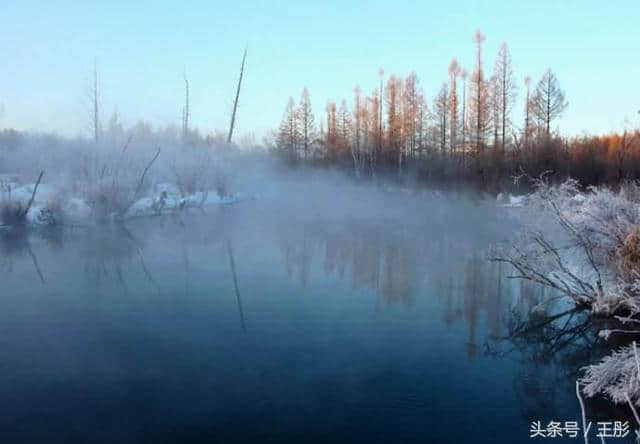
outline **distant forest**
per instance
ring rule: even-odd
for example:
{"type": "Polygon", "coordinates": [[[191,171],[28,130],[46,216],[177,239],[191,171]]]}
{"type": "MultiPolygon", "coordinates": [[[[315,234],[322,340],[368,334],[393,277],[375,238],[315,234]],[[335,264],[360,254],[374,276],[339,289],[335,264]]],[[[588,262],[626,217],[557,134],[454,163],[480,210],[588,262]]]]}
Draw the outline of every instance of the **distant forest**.
{"type": "MultiPolygon", "coordinates": [[[[475,62],[470,73],[453,58],[448,67],[448,78],[440,87],[432,100],[428,100],[415,73],[402,77],[378,72],[380,84],[367,95],[356,85],[350,104],[345,100],[327,103],[320,119],[314,114],[308,89],[304,88],[298,101],[289,98],[281,123],[259,144],[251,134],[232,139],[238,101],[242,102],[241,87],[247,49],[243,54],[229,129],[203,134],[191,125],[190,86],[186,73],[183,78],[185,95],[180,124],[157,129],[143,120],[125,129],[116,111],[107,120],[102,117],[100,82],[95,64],[88,89],[87,106],[91,140],[69,140],[53,135],[34,134],[8,129],[0,130],[0,173],[9,168],[16,169],[16,162],[35,148],[48,150],[72,148],[87,155],[88,151],[109,148],[116,151],[129,146],[169,146],[197,156],[217,151],[228,153],[234,150],[268,153],[288,168],[310,167],[339,169],[351,176],[365,180],[379,178],[418,183],[438,187],[468,187],[491,192],[510,190],[526,191],[531,182],[517,178],[546,176],[557,183],[571,176],[584,186],[605,184],[613,187],[625,181],[640,179],[640,130],[637,126],[620,133],[566,137],[557,130],[557,121],[568,106],[568,100],[554,72],[549,68],[536,83],[526,75],[521,83],[516,79],[507,43],[501,45],[490,72],[483,68],[483,35],[479,30],[474,34],[475,62]],[[515,109],[523,111],[519,122],[513,118],[515,109]]],[[[20,171],[26,171],[31,162],[27,163],[20,171]]]]}
{"type": "Polygon", "coordinates": [[[524,91],[519,93],[507,43],[502,43],[490,74],[483,69],[483,34],[478,30],[472,38],[475,45],[475,65],[470,74],[452,58],[448,68],[449,77],[430,104],[414,72],[403,78],[392,74],[385,78],[383,69],[379,71],[380,85],[368,95],[363,94],[358,86],[354,87],[351,105],[345,100],[327,103],[325,117],[316,125],[308,89],[304,89],[297,104],[292,97],[288,101],[281,124],[267,142],[269,149],[291,165],[308,164],[319,166],[336,166],[349,170],[356,176],[372,176],[411,177],[433,184],[451,185],[456,183],[486,190],[495,190],[513,187],[515,178],[525,176],[536,177],[546,172],[559,181],[571,176],[584,185],[617,184],[623,180],[640,179],[640,133],[637,129],[618,134],[574,137],[568,138],[554,130],[554,124],[569,104],[552,69],[548,69],[535,85],[529,76],[524,78],[524,91]],[[523,106],[523,122],[515,122],[511,116],[516,106],[523,106]]]}

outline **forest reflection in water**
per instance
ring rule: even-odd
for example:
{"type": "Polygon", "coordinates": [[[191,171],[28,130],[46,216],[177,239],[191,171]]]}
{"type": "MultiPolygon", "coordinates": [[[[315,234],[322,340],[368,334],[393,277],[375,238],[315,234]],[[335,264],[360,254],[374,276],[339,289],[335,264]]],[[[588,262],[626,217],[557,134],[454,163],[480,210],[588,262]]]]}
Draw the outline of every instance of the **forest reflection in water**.
{"type": "MultiPolygon", "coordinates": [[[[213,313],[210,325],[232,344],[244,341],[239,335],[274,335],[284,342],[277,347],[296,349],[299,338],[278,335],[304,319],[304,330],[298,332],[310,348],[325,336],[324,324],[373,344],[381,351],[420,356],[419,367],[428,374],[442,362],[458,362],[449,370],[463,381],[469,370],[459,359],[463,356],[482,381],[488,378],[487,387],[457,387],[461,396],[499,396],[506,410],[500,420],[504,422],[517,403],[517,414],[503,442],[524,438],[532,419],[576,419],[578,412],[572,388],[580,367],[600,356],[600,344],[592,326],[579,314],[569,314],[547,324],[543,321],[565,309],[561,303],[544,304],[544,288],[509,279],[507,266],[487,261],[485,250],[491,243],[507,237],[516,224],[507,211],[476,205],[473,214],[462,212],[453,205],[433,211],[426,217],[400,220],[394,215],[379,214],[370,218],[316,214],[306,215],[247,204],[207,212],[146,219],[119,226],[65,229],[3,240],[0,274],[8,292],[1,303],[5,318],[13,309],[13,316],[43,315],[46,306],[54,306],[56,319],[73,324],[64,311],[91,320],[81,328],[93,335],[93,324],[106,317],[120,326],[119,315],[134,322],[147,322],[149,316],[164,320],[167,313],[187,313],[195,323],[203,313],[213,313]],[[367,319],[378,319],[375,335],[368,334],[367,319]],[[394,335],[405,338],[405,342],[393,342],[394,335]]],[[[625,417],[624,413],[591,401],[589,414],[607,419],[625,417]]],[[[489,401],[479,401],[456,406],[459,416],[469,414],[489,401]]],[[[338,348],[318,351],[326,362],[342,359],[338,348]]],[[[26,333],[17,328],[8,335],[19,342],[26,333]]],[[[376,358],[359,364],[376,373],[376,358]]],[[[423,391],[438,400],[426,376],[423,391]]],[[[267,365],[256,357],[247,356],[253,367],[267,365]]],[[[435,402],[435,408],[451,409],[448,402],[435,402]]],[[[145,335],[160,334],[154,326],[145,335]]],[[[162,329],[179,328],[163,323],[162,329]]],[[[449,421],[435,415],[433,421],[449,421]]],[[[231,378],[230,387],[239,382],[231,378]]]]}

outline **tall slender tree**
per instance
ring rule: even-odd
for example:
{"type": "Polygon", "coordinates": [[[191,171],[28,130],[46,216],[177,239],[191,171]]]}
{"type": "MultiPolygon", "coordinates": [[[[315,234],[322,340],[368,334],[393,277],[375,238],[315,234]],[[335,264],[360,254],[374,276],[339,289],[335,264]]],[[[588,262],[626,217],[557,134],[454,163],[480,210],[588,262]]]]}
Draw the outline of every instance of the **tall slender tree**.
{"type": "Polygon", "coordinates": [[[549,136],[552,121],[561,116],[568,105],[564,93],[560,88],[557,79],[551,69],[548,69],[543,75],[537,85],[532,102],[532,113],[547,136],[549,136]]]}
{"type": "Polygon", "coordinates": [[[447,83],[443,83],[436,97],[434,105],[438,138],[438,146],[439,144],[441,154],[445,155],[448,139],[449,141],[448,133],[449,129],[448,124],[450,107],[448,86],[447,83]]]}
{"type": "Polygon", "coordinates": [[[183,110],[182,129],[182,135],[183,143],[187,141],[189,130],[189,123],[191,115],[190,109],[189,94],[189,82],[186,73],[183,73],[183,77],[185,88],[185,102],[183,110]]]}
{"type": "Polygon", "coordinates": [[[413,157],[415,153],[416,141],[416,122],[418,111],[418,80],[414,71],[405,78],[404,85],[402,92],[402,128],[403,150],[403,155],[413,157]]]}
{"type": "Polygon", "coordinates": [[[294,99],[290,97],[286,107],[284,115],[279,128],[277,144],[288,156],[291,162],[295,160],[300,137],[300,133],[298,125],[298,121],[297,112],[294,99]]]}
{"type": "Polygon", "coordinates": [[[504,152],[506,143],[508,130],[511,124],[510,117],[516,96],[516,87],[511,62],[511,56],[506,42],[501,44],[494,66],[494,97],[497,113],[494,124],[499,132],[501,150],[504,152]]]}
{"type": "Polygon", "coordinates": [[[466,82],[468,75],[467,69],[461,68],[460,73],[460,77],[463,83],[462,86],[463,97],[462,98],[462,113],[461,111],[462,117],[461,127],[462,137],[462,142],[463,150],[466,150],[466,137],[467,131],[466,118],[467,110],[466,103],[466,99],[467,87],[466,82]]]}
{"type": "Polygon", "coordinates": [[[457,79],[460,74],[460,67],[455,57],[450,62],[448,70],[450,79],[449,99],[450,131],[449,130],[450,138],[450,151],[454,153],[457,147],[458,109],[457,86],[457,79]]]}
{"type": "Polygon", "coordinates": [[[499,123],[500,117],[500,95],[498,90],[497,81],[497,77],[494,73],[491,77],[489,81],[489,97],[490,104],[492,125],[493,131],[493,147],[494,151],[497,151],[499,147],[499,131],[500,127],[499,123]]]}
{"type": "Polygon", "coordinates": [[[471,129],[471,136],[477,152],[482,152],[486,144],[486,140],[490,127],[490,117],[491,113],[489,92],[487,82],[484,77],[484,72],[482,66],[482,44],[486,37],[478,30],[474,35],[473,40],[476,45],[476,60],[473,72],[471,76],[469,105],[470,105],[469,113],[471,129]]]}
{"type": "Polygon", "coordinates": [[[354,165],[354,172],[357,177],[361,175],[364,168],[365,158],[364,152],[366,145],[366,116],[366,104],[363,103],[360,86],[356,85],[354,88],[353,115],[353,140],[351,144],[351,153],[354,165]]]}
{"type": "Polygon", "coordinates": [[[352,117],[347,104],[346,100],[342,100],[339,109],[338,107],[337,124],[337,145],[341,155],[345,154],[350,146],[352,133],[352,117]]]}
{"type": "Polygon", "coordinates": [[[334,159],[337,155],[337,143],[338,139],[337,134],[337,123],[336,106],[335,102],[328,102],[326,109],[327,115],[327,126],[326,141],[327,153],[330,159],[334,159]]]}
{"type": "Polygon", "coordinates": [[[524,80],[526,91],[524,110],[525,114],[523,133],[524,144],[524,148],[527,149],[529,145],[529,141],[531,132],[531,123],[530,119],[531,105],[531,94],[530,89],[531,81],[531,77],[527,75],[524,80]]]}
{"type": "Polygon", "coordinates": [[[370,96],[368,100],[369,111],[368,115],[369,125],[369,131],[371,135],[369,139],[372,146],[370,151],[369,160],[370,166],[372,173],[375,169],[377,159],[382,147],[382,133],[380,125],[380,114],[381,108],[380,93],[380,89],[375,89],[370,96]]]}
{"type": "Polygon", "coordinates": [[[402,127],[401,104],[401,94],[402,80],[393,75],[388,78],[385,90],[385,98],[387,109],[387,135],[388,145],[392,155],[395,155],[399,168],[402,161],[401,133],[402,127]]]}
{"type": "Polygon", "coordinates": [[[429,128],[430,113],[424,92],[421,90],[418,95],[418,105],[417,128],[417,149],[418,155],[422,154],[427,146],[427,135],[429,128]]]}
{"type": "Polygon", "coordinates": [[[90,93],[91,106],[92,110],[91,121],[94,143],[98,143],[101,134],[100,111],[100,94],[99,90],[98,77],[97,62],[94,58],[93,74],[92,83],[90,93]]]}
{"type": "Polygon", "coordinates": [[[357,84],[354,88],[353,93],[354,94],[353,101],[353,145],[355,152],[358,157],[361,150],[362,129],[362,111],[363,105],[362,101],[361,90],[357,84]]]}
{"type": "Polygon", "coordinates": [[[299,121],[300,137],[305,163],[308,159],[309,151],[312,143],[315,138],[315,126],[309,93],[307,87],[304,87],[300,99],[296,115],[299,121]]]}

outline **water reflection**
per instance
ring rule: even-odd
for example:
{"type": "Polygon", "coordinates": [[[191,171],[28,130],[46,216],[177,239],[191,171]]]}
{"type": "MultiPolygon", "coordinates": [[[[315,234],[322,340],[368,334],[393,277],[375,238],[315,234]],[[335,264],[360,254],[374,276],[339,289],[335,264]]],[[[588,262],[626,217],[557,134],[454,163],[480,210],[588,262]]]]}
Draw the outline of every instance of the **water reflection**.
{"type": "MultiPolygon", "coordinates": [[[[571,389],[579,368],[597,355],[600,343],[581,315],[568,313],[542,324],[564,309],[558,305],[540,305],[547,298],[540,287],[508,279],[504,264],[487,262],[483,249],[510,231],[508,219],[494,209],[474,208],[474,216],[463,217],[455,208],[432,211],[428,216],[400,219],[394,216],[342,217],[239,205],[207,212],[141,220],[122,226],[75,229],[52,236],[44,231],[1,243],[3,284],[17,293],[0,300],[5,336],[15,343],[6,353],[0,380],[31,371],[25,362],[35,362],[53,386],[74,389],[79,383],[103,410],[114,416],[118,410],[151,429],[146,439],[161,442],[177,420],[210,431],[196,438],[172,429],[177,441],[213,442],[224,437],[226,442],[286,441],[278,433],[308,442],[332,437],[339,441],[463,442],[472,433],[480,433],[474,442],[520,442],[526,440],[530,419],[575,419],[577,406],[571,389]],[[30,335],[43,333],[59,352],[54,357],[31,343],[30,335]],[[22,349],[38,351],[25,359],[22,349]],[[495,437],[496,427],[503,427],[504,436],[495,437]],[[23,320],[12,324],[10,313],[23,320]],[[312,423],[311,435],[303,434],[312,423]]],[[[74,425],[88,437],[97,430],[114,438],[122,435],[75,410],[87,423],[74,425]]],[[[37,411],[38,396],[32,395],[12,415],[29,417],[37,411]]],[[[0,382],[0,394],[13,395],[14,388],[0,382]]],[[[0,426],[12,425],[0,415],[0,426]]],[[[121,417],[118,427],[131,427],[121,417]]]]}

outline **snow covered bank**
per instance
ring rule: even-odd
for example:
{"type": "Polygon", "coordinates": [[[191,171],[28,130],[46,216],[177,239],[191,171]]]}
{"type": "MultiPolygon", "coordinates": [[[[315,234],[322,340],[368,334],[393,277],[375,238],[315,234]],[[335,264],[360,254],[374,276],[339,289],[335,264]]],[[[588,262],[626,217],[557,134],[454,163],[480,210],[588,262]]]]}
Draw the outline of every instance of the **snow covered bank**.
{"type": "MultiPolygon", "coordinates": [[[[245,193],[238,193],[220,198],[215,190],[205,191],[200,191],[185,195],[181,193],[178,186],[172,183],[160,183],[155,186],[149,196],[142,197],[134,202],[126,212],[124,218],[151,216],[183,210],[187,208],[201,208],[209,206],[232,204],[256,198],[256,196],[245,193]]],[[[94,209],[88,200],[77,196],[69,196],[66,191],[52,184],[40,183],[35,194],[34,201],[26,215],[25,221],[28,225],[37,226],[64,224],[86,224],[90,222],[94,213],[94,209]]],[[[11,202],[16,205],[26,208],[34,192],[35,183],[21,185],[5,180],[1,189],[0,202],[11,202]]]]}

